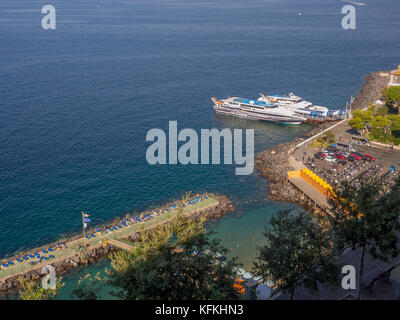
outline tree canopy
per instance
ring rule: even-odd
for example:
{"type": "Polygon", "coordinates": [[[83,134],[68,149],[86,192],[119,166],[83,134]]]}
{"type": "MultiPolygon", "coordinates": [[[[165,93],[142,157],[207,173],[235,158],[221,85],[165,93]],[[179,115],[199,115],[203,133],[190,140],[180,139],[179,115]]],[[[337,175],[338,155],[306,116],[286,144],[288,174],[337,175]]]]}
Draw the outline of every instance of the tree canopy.
{"type": "Polygon", "coordinates": [[[283,210],[271,219],[270,226],[266,228],[264,235],[266,239],[266,244],[260,248],[256,261],[254,263],[254,273],[260,276],[266,281],[271,281],[284,291],[289,293],[291,299],[293,299],[296,288],[302,286],[314,292],[318,291],[318,284],[325,283],[329,283],[336,286],[339,282],[339,270],[334,261],[335,256],[332,239],[332,235],[329,230],[323,230],[317,225],[307,213],[299,213],[288,210],[283,210]]]}
{"type": "Polygon", "coordinates": [[[385,143],[393,143],[396,145],[400,145],[400,138],[397,133],[400,129],[400,115],[391,113],[385,105],[378,108],[374,105],[372,105],[366,110],[361,110],[357,109],[352,112],[353,118],[349,120],[348,124],[354,129],[366,135],[370,139],[385,143]]]}
{"type": "Polygon", "coordinates": [[[218,240],[211,240],[210,235],[203,227],[204,221],[194,222],[182,214],[178,214],[169,225],[158,227],[141,235],[136,248],[132,251],[119,251],[112,256],[111,267],[108,271],[109,277],[108,283],[115,288],[114,294],[122,299],[183,300],[188,299],[192,300],[201,299],[237,299],[241,296],[234,287],[237,276],[237,269],[239,265],[234,258],[222,262],[219,256],[227,253],[227,249],[220,245],[218,240]]]}
{"type": "Polygon", "coordinates": [[[64,285],[60,276],[56,281],[56,285],[55,289],[46,289],[42,287],[40,280],[27,279],[20,277],[18,280],[20,286],[18,296],[23,300],[50,300],[56,297],[58,292],[64,285]]]}
{"type": "Polygon", "coordinates": [[[384,94],[386,99],[386,103],[391,107],[395,108],[398,110],[400,106],[400,86],[391,86],[386,89],[384,94]]]}
{"type": "Polygon", "coordinates": [[[369,253],[375,258],[381,259],[385,261],[398,255],[397,245],[398,241],[396,231],[400,229],[399,219],[400,197],[399,181],[397,181],[392,190],[392,186],[388,186],[386,181],[379,178],[368,179],[364,177],[360,177],[360,185],[350,182],[344,182],[339,189],[335,191],[330,200],[332,207],[331,211],[333,216],[330,218],[335,237],[336,244],[340,249],[349,246],[354,250],[361,249],[360,258],[360,265],[358,275],[357,296],[359,299],[361,280],[363,273],[365,253],[369,253]]]}

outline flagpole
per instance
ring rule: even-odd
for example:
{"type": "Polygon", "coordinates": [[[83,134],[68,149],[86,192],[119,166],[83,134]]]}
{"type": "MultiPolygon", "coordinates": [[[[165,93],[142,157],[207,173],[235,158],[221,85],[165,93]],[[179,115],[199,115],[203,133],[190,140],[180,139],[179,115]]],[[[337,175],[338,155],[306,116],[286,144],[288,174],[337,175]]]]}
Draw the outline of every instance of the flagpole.
{"type": "Polygon", "coordinates": [[[84,213],[82,210],[82,217],[83,231],[83,238],[85,238],[85,228],[84,217],[84,213]]]}

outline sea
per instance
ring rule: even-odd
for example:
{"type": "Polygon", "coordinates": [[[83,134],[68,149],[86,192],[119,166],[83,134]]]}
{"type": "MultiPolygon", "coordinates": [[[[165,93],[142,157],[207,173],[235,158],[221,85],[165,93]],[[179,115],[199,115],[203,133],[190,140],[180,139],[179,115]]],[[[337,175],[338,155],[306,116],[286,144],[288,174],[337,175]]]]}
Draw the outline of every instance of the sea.
{"type": "MultiPolygon", "coordinates": [[[[258,176],[256,171],[246,176],[235,175],[236,164],[204,165],[150,165],[146,159],[146,151],[150,144],[146,139],[147,131],[156,128],[168,131],[169,121],[177,121],[178,129],[190,128],[200,133],[200,129],[255,129],[255,153],[300,136],[311,128],[308,124],[292,126],[215,115],[210,97],[237,96],[256,99],[260,94],[285,94],[292,92],[315,104],[342,110],[353,95],[357,95],[367,75],[373,71],[395,69],[400,62],[400,3],[396,0],[366,1],[363,6],[354,4],[357,29],[342,29],[342,8],[350,3],[336,0],[156,0],[1,0],[0,9],[0,257],[7,257],[17,251],[32,248],[81,231],[81,210],[91,214],[92,225],[100,224],[129,212],[136,212],[160,205],[171,199],[180,199],[187,191],[225,194],[233,201],[236,211],[207,225],[229,250],[230,255],[239,257],[244,269],[250,271],[259,246],[264,243],[263,232],[272,215],[285,208],[298,208],[292,204],[268,200],[268,181],[258,176]],[[52,5],[56,11],[56,30],[42,29],[42,7],[52,5]]],[[[80,276],[102,272],[108,261],[101,261],[87,268],[82,268],[64,276],[65,286],[60,293],[59,299],[68,299],[80,276]]],[[[111,298],[105,289],[102,298],[111,298]]]]}

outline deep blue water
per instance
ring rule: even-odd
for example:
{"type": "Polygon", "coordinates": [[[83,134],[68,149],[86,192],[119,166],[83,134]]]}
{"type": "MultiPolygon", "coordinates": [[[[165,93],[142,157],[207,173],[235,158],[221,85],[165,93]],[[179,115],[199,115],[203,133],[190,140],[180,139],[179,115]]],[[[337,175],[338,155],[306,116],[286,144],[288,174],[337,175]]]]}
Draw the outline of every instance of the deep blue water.
{"type": "Polygon", "coordinates": [[[191,0],[162,1],[150,0],[71,0],[65,1],[1,0],[0,8],[0,256],[57,239],[63,234],[81,231],[80,213],[82,209],[92,214],[94,223],[108,220],[133,210],[140,210],[180,196],[187,190],[225,193],[235,201],[238,212],[212,225],[227,247],[240,256],[246,265],[250,264],[263,227],[272,213],[287,205],[267,202],[267,184],[255,174],[244,177],[235,176],[233,165],[212,165],[185,166],[179,165],[149,166],[145,158],[147,131],[152,128],[168,129],[168,120],[177,120],[179,129],[188,128],[255,128],[256,152],[301,135],[308,127],[294,127],[216,116],[211,107],[210,96],[222,98],[232,95],[257,98],[258,93],[285,93],[292,91],[306,99],[331,108],[343,108],[347,100],[358,92],[366,75],[372,71],[391,69],[400,62],[399,22],[400,4],[395,0],[368,1],[367,6],[357,6],[357,30],[341,30],[341,1],[297,0],[221,0],[213,1],[191,0]],[[57,30],[41,30],[41,6],[53,4],[57,11],[57,30]]]}

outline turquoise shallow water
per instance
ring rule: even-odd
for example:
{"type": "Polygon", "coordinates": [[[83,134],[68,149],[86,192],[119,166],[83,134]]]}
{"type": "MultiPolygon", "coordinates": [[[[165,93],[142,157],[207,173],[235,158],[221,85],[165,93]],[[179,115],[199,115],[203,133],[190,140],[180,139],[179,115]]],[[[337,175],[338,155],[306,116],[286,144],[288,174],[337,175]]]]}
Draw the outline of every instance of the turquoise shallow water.
{"type": "Polygon", "coordinates": [[[57,10],[57,30],[44,32],[40,27],[42,0],[2,0],[0,6],[0,185],[0,256],[55,240],[64,234],[79,232],[81,227],[80,213],[82,209],[92,214],[93,223],[100,223],[133,210],[141,210],[180,196],[187,190],[219,192],[231,197],[238,211],[211,225],[223,242],[246,266],[250,265],[263,228],[272,214],[287,205],[266,201],[268,185],[255,174],[245,177],[234,176],[234,166],[149,166],[145,158],[147,131],[152,128],[167,129],[169,120],[178,120],[178,128],[255,128],[256,152],[301,135],[308,127],[294,127],[216,116],[211,107],[210,96],[222,98],[231,95],[257,97],[258,93],[285,93],[292,91],[306,99],[331,108],[342,108],[351,95],[357,94],[366,75],[372,71],[393,68],[399,61],[399,23],[397,19],[400,8],[396,0],[385,0],[357,8],[357,31],[344,31],[340,27],[342,1],[284,0],[279,1],[223,0],[208,2],[197,0],[174,1],[138,0],[89,0],[51,1],[57,10]]]}

